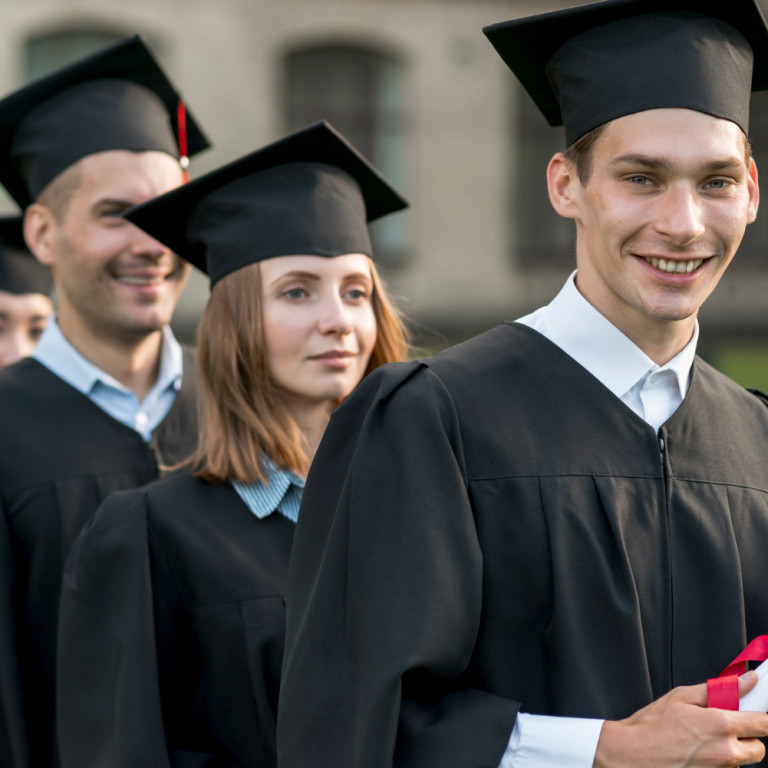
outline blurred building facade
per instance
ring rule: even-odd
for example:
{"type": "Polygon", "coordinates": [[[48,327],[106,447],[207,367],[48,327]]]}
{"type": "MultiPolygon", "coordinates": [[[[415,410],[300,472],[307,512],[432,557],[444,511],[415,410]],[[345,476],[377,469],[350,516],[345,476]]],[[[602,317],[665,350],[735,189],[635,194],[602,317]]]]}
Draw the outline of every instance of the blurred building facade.
{"type": "MultiPolygon", "coordinates": [[[[421,342],[428,348],[456,341],[548,302],[573,267],[573,223],[559,219],[549,207],[544,171],[548,158],[562,146],[562,130],[549,128],[485,39],[481,29],[489,23],[578,4],[562,0],[134,0],[4,0],[0,5],[0,94],[103,45],[138,32],[146,39],[177,83],[215,146],[193,163],[193,175],[212,169],[309,122],[325,117],[351,139],[410,198],[412,210],[376,225],[376,246],[386,280],[420,330],[421,342]]],[[[768,387],[768,209],[749,230],[737,259],[701,314],[705,354],[725,368],[765,366],[765,378],[744,382],[768,387]]],[[[208,288],[204,279],[192,278],[175,321],[181,334],[190,339],[208,288]]],[[[758,165],[768,170],[768,96],[755,97],[751,131],[758,165]]]]}

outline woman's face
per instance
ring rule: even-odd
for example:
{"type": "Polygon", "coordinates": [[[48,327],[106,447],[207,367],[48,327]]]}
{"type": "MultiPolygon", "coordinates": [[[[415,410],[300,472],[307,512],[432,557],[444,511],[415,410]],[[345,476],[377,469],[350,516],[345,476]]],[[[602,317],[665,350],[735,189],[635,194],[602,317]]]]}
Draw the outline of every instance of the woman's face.
{"type": "Polygon", "coordinates": [[[263,298],[263,319],[267,359],[271,376],[279,387],[306,405],[332,405],[350,393],[363,376],[376,340],[377,330],[372,300],[373,284],[369,258],[362,254],[346,254],[332,258],[296,255],[271,258],[260,263],[263,298]]]}

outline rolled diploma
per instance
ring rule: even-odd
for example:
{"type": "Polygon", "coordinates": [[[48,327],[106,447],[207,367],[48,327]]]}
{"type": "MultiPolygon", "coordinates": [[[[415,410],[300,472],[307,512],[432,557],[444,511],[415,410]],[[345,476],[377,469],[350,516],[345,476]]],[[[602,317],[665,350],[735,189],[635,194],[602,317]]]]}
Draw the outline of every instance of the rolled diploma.
{"type": "Polygon", "coordinates": [[[760,664],[756,669],[759,679],[755,687],[740,699],[739,706],[739,711],[768,712],[768,660],[760,664]]]}

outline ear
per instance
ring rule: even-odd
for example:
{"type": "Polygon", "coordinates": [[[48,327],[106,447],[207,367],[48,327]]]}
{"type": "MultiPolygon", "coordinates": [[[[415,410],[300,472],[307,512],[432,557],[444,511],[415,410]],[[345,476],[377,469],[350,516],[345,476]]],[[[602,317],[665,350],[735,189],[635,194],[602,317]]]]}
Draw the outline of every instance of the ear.
{"type": "Polygon", "coordinates": [[[58,223],[50,209],[39,203],[34,203],[26,209],[24,220],[24,237],[29,249],[42,264],[53,266],[56,261],[56,251],[55,245],[58,223]]]}
{"type": "Polygon", "coordinates": [[[754,159],[750,159],[750,164],[748,172],[749,208],[749,223],[754,222],[757,214],[759,202],[759,196],[758,171],[754,159]]]}
{"type": "Polygon", "coordinates": [[[566,218],[577,219],[578,211],[577,201],[580,182],[574,168],[563,153],[557,153],[550,161],[547,168],[547,179],[550,202],[557,213],[566,218]]]}

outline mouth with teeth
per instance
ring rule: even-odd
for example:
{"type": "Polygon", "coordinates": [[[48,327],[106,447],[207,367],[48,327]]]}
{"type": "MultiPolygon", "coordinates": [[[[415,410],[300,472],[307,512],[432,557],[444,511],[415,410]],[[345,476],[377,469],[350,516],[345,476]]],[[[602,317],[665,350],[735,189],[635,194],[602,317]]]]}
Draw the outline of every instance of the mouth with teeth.
{"type": "Polygon", "coordinates": [[[644,257],[645,261],[660,270],[669,274],[690,274],[701,266],[705,259],[678,260],[658,258],[656,257],[644,257]]]}

